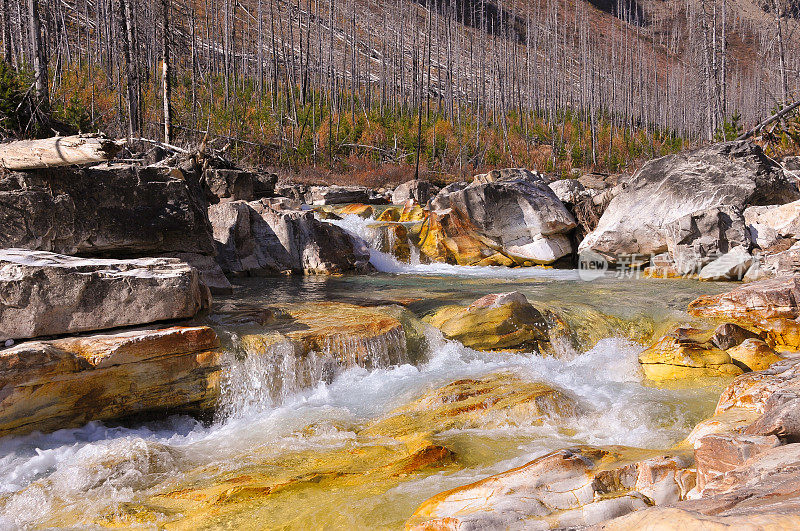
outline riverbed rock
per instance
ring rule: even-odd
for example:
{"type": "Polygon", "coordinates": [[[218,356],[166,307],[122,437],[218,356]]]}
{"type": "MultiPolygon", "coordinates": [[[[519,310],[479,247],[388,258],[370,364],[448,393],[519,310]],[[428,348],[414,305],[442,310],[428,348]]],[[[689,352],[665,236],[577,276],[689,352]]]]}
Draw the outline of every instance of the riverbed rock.
{"type": "Polygon", "coordinates": [[[742,373],[742,369],[735,365],[730,355],[726,352],[715,347],[706,339],[704,331],[688,328],[678,328],[644,351],[639,356],[639,362],[647,378],[651,380],[665,380],[710,377],[729,376],[735,376],[742,373]]]}
{"type": "Polygon", "coordinates": [[[3,174],[0,180],[0,248],[22,248],[68,254],[115,256],[142,256],[179,252],[213,255],[215,250],[201,192],[190,184],[178,168],[144,167],[122,164],[109,164],[87,168],[59,168],[3,174]]]}
{"type": "Polygon", "coordinates": [[[431,261],[470,266],[510,266],[518,263],[505,253],[501,252],[493,242],[484,237],[478,232],[465,215],[458,211],[449,209],[430,212],[423,222],[412,228],[410,232],[422,256],[431,261]]]}
{"type": "Polygon", "coordinates": [[[146,412],[175,410],[202,411],[211,408],[218,395],[219,341],[214,331],[207,327],[181,327],[161,329],[143,329],[42,341],[28,342],[0,351],[0,436],[81,426],[92,420],[109,420],[146,412]]]}
{"type": "Polygon", "coordinates": [[[745,340],[740,344],[725,351],[737,365],[744,366],[747,370],[758,371],[766,369],[771,365],[782,359],[769,345],[760,339],[751,338],[745,340]]]}
{"type": "Polygon", "coordinates": [[[749,234],[746,229],[744,217],[740,209],[728,205],[694,212],[666,224],[665,229],[667,247],[677,270],[680,275],[697,274],[706,265],[735,248],[742,247],[747,250],[750,246],[749,234]]]}
{"type": "Polygon", "coordinates": [[[311,274],[333,274],[354,271],[362,272],[369,270],[369,252],[364,242],[350,236],[341,228],[315,219],[313,211],[275,210],[262,200],[253,202],[235,201],[220,203],[209,208],[209,217],[212,223],[218,251],[217,258],[224,272],[231,274],[266,274],[284,272],[303,272],[311,274]]]}
{"type": "Polygon", "coordinates": [[[423,434],[430,435],[451,430],[484,429],[541,425],[545,422],[557,423],[576,418],[587,411],[586,406],[568,393],[545,383],[530,381],[508,372],[497,372],[477,378],[460,379],[429,391],[409,404],[393,410],[389,415],[372,423],[362,431],[362,435],[400,437],[412,434],[423,434]]]}
{"type": "Polygon", "coordinates": [[[800,199],[796,184],[787,178],[780,166],[764,155],[760,147],[748,141],[736,141],[716,144],[693,151],[664,157],[647,162],[611,201],[600,220],[597,228],[580,243],[579,252],[592,251],[615,263],[629,255],[650,255],[664,252],[668,248],[665,230],[667,225],[684,216],[713,207],[730,206],[742,209],[752,206],[788,203],[800,199]]]}
{"type": "Polygon", "coordinates": [[[731,433],[722,433],[704,436],[696,442],[694,456],[697,469],[697,488],[701,492],[708,483],[724,476],[724,474],[742,465],[751,457],[771,448],[778,447],[781,443],[777,436],[761,436],[757,435],[747,436],[731,433]]]}
{"type": "Polygon", "coordinates": [[[731,250],[701,268],[698,277],[700,280],[711,281],[741,280],[750,267],[753,262],[753,256],[748,252],[744,246],[739,246],[731,250]]]}
{"type": "Polygon", "coordinates": [[[722,350],[726,350],[738,346],[747,339],[754,338],[758,338],[759,334],[733,323],[725,323],[718,326],[714,331],[710,340],[714,346],[722,350]]]}
{"type": "Polygon", "coordinates": [[[437,495],[424,502],[407,522],[406,528],[416,530],[445,529],[506,529],[511,528],[542,529],[571,528],[593,525],[618,516],[647,508],[654,503],[667,503],[679,500],[694,486],[694,474],[688,470],[692,458],[683,454],[658,454],[620,447],[583,447],[563,449],[543,456],[521,467],[437,495]]]}
{"type": "Polygon", "coordinates": [[[0,341],[105,329],[192,317],[210,306],[209,289],[201,284],[198,272],[182,260],[170,258],[148,258],[128,260],[86,259],[45,252],[20,249],[2,249],[0,253],[0,341]]]}
{"type": "Polygon", "coordinates": [[[471,184],[462,189],[453,192],[441,191],[431,202],[432,210],[454,212],[457,217],[481,238],[486,239],[490,246],[515,259],[540,264],[549,264],[571,253],[572,247],[568,234],[578,225],[575,220],[541,176],[524,169],[504,169],[477,176],[471,184]]]}
{"type": "Polygon", "coordinates": [[[712,296],[702,296],[690,303],[688,309],[691,314],[700,317],[710,317],[757,322],[762,320],[779,318],[794,319],[800,315],[798,304],[800,300],[800,276],[784,276],[760,281],[747,284],[725,293],[712,296]]]}
{"type": "Polygon", "coordinates": [[[397,205],[406,203],[408,200],[412,200],[419,204],[423,205],[427,204],[429,200],[437,194],[439,190],[436,186],[426,180],[419,179],[405,182],[397,187],[392,193],[392,197],[391,202],[397,205]]]}
{"type": "Polygon", "coordinates": [[[474,302],[468,307],[453,306],[442,308],[426,319],[432,325],[441,330],[445,337],[459,341],[469,348],[487,351],[513,349],[522,349],[541,350],[544,342],[548,342],[547,324],[542,314],[531,305],[523,294],[518,292],[488,295],[474,302]]]}
{"type": "Polygon", "coordinates": [[[800,444],[789,444],[764,450],[722,476],[706,484],[701,497],[676,503],[666,507],[654,507],[619,518],[603,524],[601,528],[610,530],[639,529],[795,529],[800,525],[800,444]]]}
{"type": "Polygon", "coordinates": [[[220,295],[231,294],[233,291],[233,287],[214,257],[206,255],[200,255],[192,253],[173,253],[160,256],[167,258],[176,258],[188,264],[198,271],[200,282],[209,289],[212,295],[220,295]]]}

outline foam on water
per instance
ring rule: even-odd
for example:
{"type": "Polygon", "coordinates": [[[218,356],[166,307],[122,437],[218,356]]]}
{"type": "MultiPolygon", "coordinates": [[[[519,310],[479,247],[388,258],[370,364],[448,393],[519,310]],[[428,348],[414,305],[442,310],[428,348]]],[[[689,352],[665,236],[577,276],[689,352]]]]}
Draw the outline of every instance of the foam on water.
{"type": "MultiPolygon", "coordinates": [[[[242,462],[258,447],[274,453],[306,447],[328,447],[354,439],[354,433],[345,429],[324,430],[311,437],[298,437],[298,432],[308,425],[351,425],[380,416],[426,392],[460,378],[475,377],[501,370],[510,370],[527,379],[549,383],[573,395],[590,410],[570,423],[571,435],[567,437],[554,425],[510,426],[506,429],[471,430],[483,437],[535,436],[540,442],[522,446],[514,463],[522,462],[548,449],[576,443],[666,447],[679,440],[694,421],[684,405],[687,392],[652,389],[642,385],[637,359],[639,346],[620,339],[603,339],[591,350],[569,361],[535,355],[486,353],[470,350],[457,342],[445,340],[437,330],[426,330],[430,347],[427,361],[417,366],[408,364],[370,370],[360,367],[350,367],[329,383],[322,381],[310,388],[283,397],[281,403],[254,390],[230,418],[208,427],[182,416],[134,428],[108,427],[95,421],[80,429],[0,439],[0,493],[0,524],[36,525],[54,508],[67,506],[86,515],[87,523],[94,514],[119,503],[136,500],[136,496],[185,469],[213,462],[242,462]]],[[[458,471],[452,478],[474,480],[488,470],[458,471]]],[[[247,382],[257,388],[257,378],[247,382]]]]}
{"type": "Polygon", "coordinates": [[[479,278],[518,279],[530,278],[534,279],[579,280],[579,276],[577,270],[552,269],[540,267],[511,268],[500,266],[462,266],[440,263],[420,264],[419,259],[419,250],[411,244],[412,255],[410,264],[402,262],[393,256],[376,250],[367,226],[377,222],[373,219],[366,219],[350,214],[339,220],[323,220],[329,223],[339,226],[349,233],[364,240],[369,244],[370,262],[378,271],[386,273],[414,275],[475,277],[479,278]]]}

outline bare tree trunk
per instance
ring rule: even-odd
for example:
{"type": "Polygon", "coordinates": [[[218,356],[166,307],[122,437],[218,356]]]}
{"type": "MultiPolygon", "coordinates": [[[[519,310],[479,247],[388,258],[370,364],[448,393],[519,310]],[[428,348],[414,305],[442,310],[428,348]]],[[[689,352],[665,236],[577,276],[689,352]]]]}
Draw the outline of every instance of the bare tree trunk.
{"type": "Polygon", "coordinates": [[[129,138],[140,136],[139,95],[137,69],[134,63],[132,51],[131,47],[132,43],[132,27],[131,12],[126,0],[117,0],[117,14],[120,37],[121,53],[124,63],[127,80],[127,92],[128,122],[129,138]]]}
{"type": "Polygon", "coordinates": [[[123,145],[100,135],[79,135],[66,137],[57,137],[38,140],[26,140],[0,144],[0,168],[6,168],[12,170],[27,170],[101,162],[113,158],[123,145]]]}
{"type": "Polygon", "coordinates": [[[11,40],[10,21],[11,13],[8,0],[2,0],[2,14],[3,18],[2,25],[3,51],[3,55],[4,59],[8,64],[12,64],[12,51],[11,40]]]}
{"type": "Polygon", "coordinates": [[[167,145],[172,143],[172,120],[171,97],[171,72],[169,48],[169,0],[162,0],[162,79],[163,101],[164,137],[164,141],[167,145]]]}
{"type": "Polygon", "coordinates": [[[49,108],[48,69],[43,46],[41,34],[41,26],[38,5],[38,0],[28,0],[28,12],[29,16],[31,45],[37,102],[45,111],[49,108]]]}

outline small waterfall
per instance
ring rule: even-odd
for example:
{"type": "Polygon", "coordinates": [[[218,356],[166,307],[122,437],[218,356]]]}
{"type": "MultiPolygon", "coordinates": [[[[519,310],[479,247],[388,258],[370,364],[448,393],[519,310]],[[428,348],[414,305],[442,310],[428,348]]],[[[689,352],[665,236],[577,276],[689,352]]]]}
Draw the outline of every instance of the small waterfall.
{"type": "Polygon", "coordinates": [[[247,341],[240,340],[234,333],[231,337],[232,346],[228,351],[223,362],[224,367],[220,383],[220,396],[217,416],[220,420],[245,416],[249,413],[261,411],[278,406],[291,397],[322,382],[330,384],[336,376],[346,369],[357,366],[372,370],[410,363],[406,339],[406,333],[401,325],[387,331],[371,335],[334,334],[312,341],[271,336],[259,340],[249,336],[247,341]]]}

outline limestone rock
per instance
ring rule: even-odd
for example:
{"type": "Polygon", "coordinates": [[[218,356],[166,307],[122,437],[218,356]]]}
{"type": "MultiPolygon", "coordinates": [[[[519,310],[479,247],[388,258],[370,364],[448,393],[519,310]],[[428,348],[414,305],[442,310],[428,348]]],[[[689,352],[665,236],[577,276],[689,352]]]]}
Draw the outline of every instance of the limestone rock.
{"type": "Polygon", "coordinates": [[[192,317],[210,305],[209,290],[201,284],[198,272],[186,263],[173,258],[157,258],[126,260],[89,259],[72,257],[45,252],[19,249],[0,249],[0,341],[105,329],[192,317]]]}
{"type": "Polygon", "coordinates": [[[571,253],[572,247],[567,234],[578,225],[574,218],[540,176],[523,169],[508,169],[477,176],[471,184],[459,190],[450,192],[443,190],[431,201],[431,208],[438,211],[449,211],[473,232],[503,254],[534,263],[547,264],[571,253]]]}
{"type": "Polygon", "coordinates": [[[212,295],[232,294],[233,287],[225,275],[215,258],[211,256],[188,253],[173,253],[166,255],[162,255],[162,257],[171,258],[176,258],[188,264],[198,271],[200,282],[208,288],[212,295]]]}
{"type": "Polygon", "coordinates": [[[195,411],[209,409],[218,395],[217,379],[219,368],[219,340],[213,330],[207,327],[174,327],[165,329],[141,330],[24,343],[6,350],[0,350],[0,435],[28,433],[35,430],[46,431],[79,426],[91,420],[108,420],[145,412],[181,409],[195,411]]]}
{"type": "Polygon", "coordinates": [[[705,338],[699,338],[702,332],[694,329],[678,328],[644,351],[639,356],[639,362],[647,378],[651,380],[662,380],[727,376],[735,376],[742,373],[742,369],[733,364],[733,360],[729,354],[715,347],[705,338]]]}
{"type": "Polygon", "coordinates": [[[508,293],[488,295],[476,301],[466,308],[456,306],[443,308],[426,319],[429,323],[442,331],[446,338],[459,340],[467,347],[485,351],[511,349],[540,349],[540,343],[549,341],[546,321],[539,311],[530,304],[525,296],[517,291],[508,293]]]}
{"type": "Polygon", "coordinates": [[[792,396],[787,397],[773,395],[765,402],[765,413],[745,429],[743,433],[764,436],[778,436],[781,440],[795,443],[800,442],[800,397],[792,396]]]}
{"type": "Polygon", "coordinates": [[[728,433],[706,435],[695,442],[695,464],[697,468],[697,487],[700,492],[708,482],[721,478],[726,473],[745,463],[750,457],[781,444],[777,436],[745,436],[728,433]]]}
{"type": "Polygon", "coordinates": [[[746,224],[764,232],[770,230],[775,232],[779,237],[796,239],[800,239],[800,201],[795,201],[790,203],[780,205],[758,206],[754,206],[747,208],[744,212],[744,216],[746,224]]]}
{"type": "Polygon", "coordinates": [[[437,495],[423,503],[407,522],[407,528],[415,530],[444,529],[506,529],[510,528],[541,529],[570,528],[593,525],[615,517],[646,508],[654,503],[667,503],[679,500],[694,486],[694,474],[686,470],[692,458],[679,455],[658,455],[642,459],[642,451],[615,447],[574,447],[550,453],[523,466],[437,495]]]}
{"type": "Polygon", "coordinates": [[[796,242],[787,249],[773,252],[765,251],[759,258],[760,275],[770,277],[800,274],[800,242],[796,242]]]}
{"type": "Polygon", "coordinates": [[[189,183],[180,170],[161,167],[142,167],[118,164],[83,168],[58,168],[5,174],[0,177],[0,248],[23,248],[67,254],[134,256],[181,252],[213,255],[215,250],[201,192],[189,183]]]}
{"type": "Polygon", "coordinates": [[[742,246],[734,248],[705,266],[699,271],[699,279],[709,281],[741,280],[753,262],[753,256],[742,246]]]}
{"type": "Polygon", "coordinates": [[[798,300],[800,300],[800,277],[788,276],[773,278],[747,284],[725,293],[718,295],[700,297],[689,304],[689,313],[696,316],[723,318],[756,322],[765,319],[784,318],[793,319],[799,317],[798,300]]]}
{"type": "Polygon", "coordinates": [[[788,179],[781,168],[764,154],[760,147],[744,140],[717,144],[686,153],[672,155],[647,162],[611,201],[600,220],[597,228],[584,239],[578,252],[595,251],[615,264],[622,256],[635,254],[646,255],[657,254],[667,250],[665,227],[682,217],[702,210],[726,205],[744,209],[750,206],[788,203],[800,198],[796,185],[788,179]]]}
{"type": "Polygon", "coordinates": [[[394,204],[403,204],[410,200],[414,200],[418,204],[423,205],[427,204],[430,199],[438,193],[439,189],[427,180],[411,180],[399,185],[392,193],[392,198],[391,202],[394,204]]]}
{"type": "Polygon", "coordinates": [[[741,247],[747,250],[750,246],[749,235],[746,229],[742,212],[737,207],[722,206],[694,212],[679,218],[665,225],[666,244],[679,275],[696,274],[706,265],[735,248],[741,247]]]}
{"type": "Polygon", "coordinates": [[[369,252],[364,242],[351,237],[341,228],[315,219],[313,211],[274,210],[263,201],[244,202],[232,201],[210,206],[209,213],[218,250],[218,260],[224,272],[234,274],[262,274],[288,271],[322,274],[331,274],[352,271],[365,271],[369,269],[369,252]]]}

